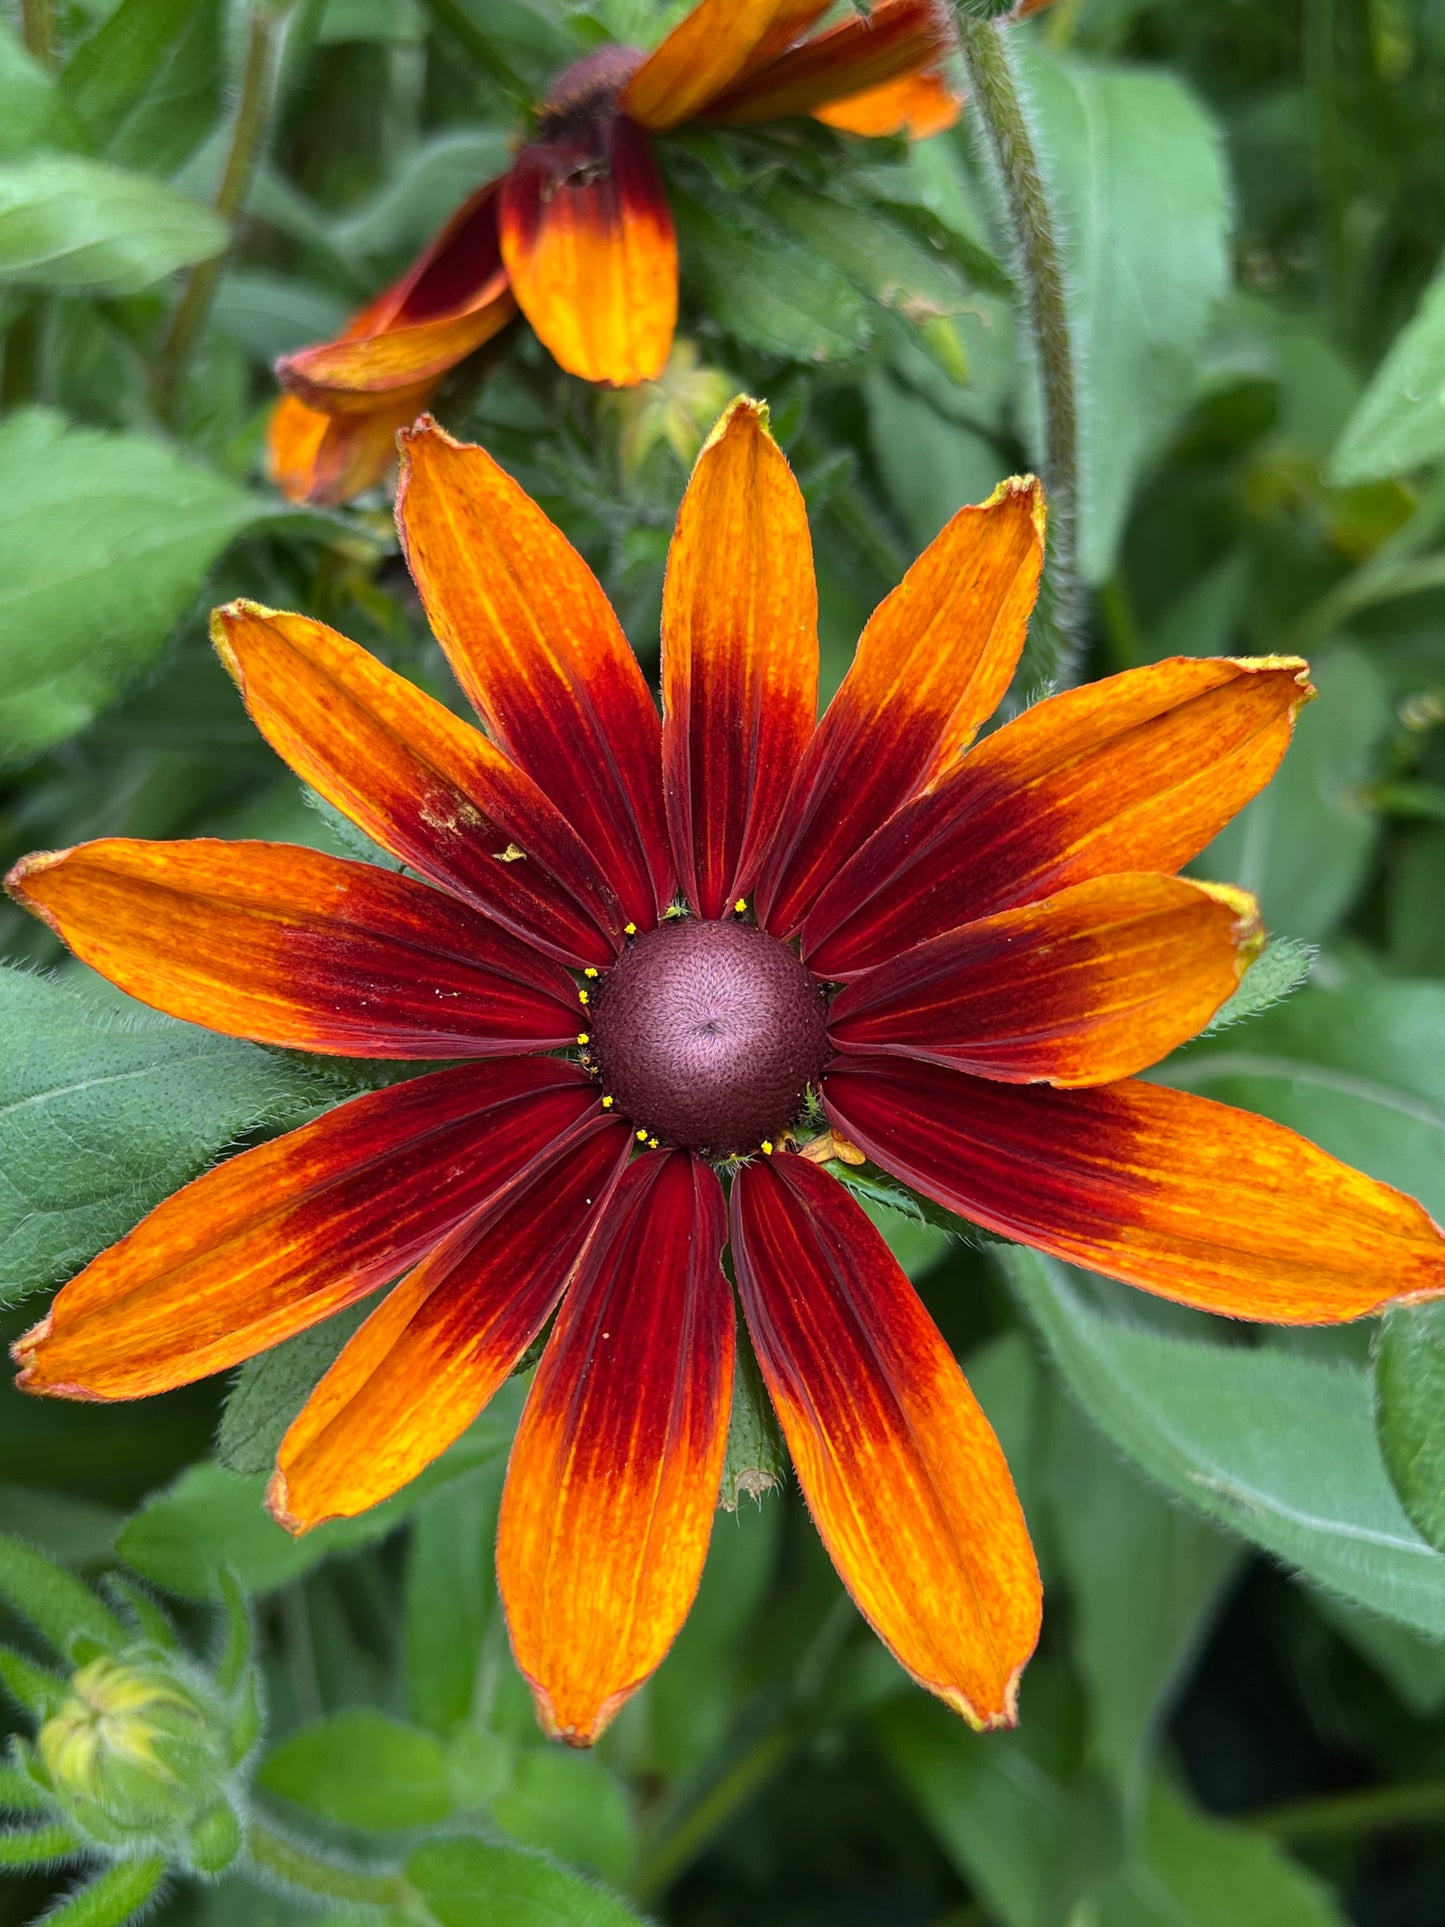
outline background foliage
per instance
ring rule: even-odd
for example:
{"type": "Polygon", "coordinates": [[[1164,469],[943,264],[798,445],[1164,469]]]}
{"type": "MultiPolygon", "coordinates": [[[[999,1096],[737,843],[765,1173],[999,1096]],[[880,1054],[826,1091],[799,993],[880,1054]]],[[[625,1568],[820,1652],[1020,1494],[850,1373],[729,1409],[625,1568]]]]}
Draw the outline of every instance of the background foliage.
{"type": "MultiPolygon", "coordinates": [[[[268,1722],[249,1797],[278,1839],[310,1840],[315,1902],[253,1874],[160,1882],[167,1927],[579,1922],[778,1927],[1428,1927],[1445,1888],[1445,1318],[1403,1306],[1374,1331],[1259,1333],[1162,1306],[1018,1251],[979,1251],[885,1210],[883,1222],[965,1364],[1010,1454],[1045,1571],[1048,1621],[1015,1734],[980,1740],[911,1687],[856,1619],[790,1490],[720,1513],[700,1602],[664,1668],[587,1758],[543,1745],[506,1648],[489,1547],[517,1384],[430,1473],[375,1514],[293,1543],[260,1512],[263,1469],[287,1419],[340,1340],[329,1327],[218,1383],[132,1407],[92,1409],[0,1398],[0,1569],[11,1694],[34,1709],[89,1610],[18,1543],[164,1593],[191,1649],[206,1652],[230,1574],[248,1594],[268,1722]]],[[[1080,559],[1089,675],[1181,653],[1308,651],[1321,688],[1280,776],[1196,867],[1255,889],[1280,936],[1235,1012],[1159,1075],[1282,1120],[1445,1215],[1445,18],[1439,0],[1066,0],[1012,36],[1061,226],[1080,373],[1080,559]]],[[[258,835],[345,848],[252,731],[206,642],[204,609],[237,593],[323,617],[456,702],[401,565],[382,494],[342,513],[289,508],[261,473],[272,357],[332,332],[493,172],[552,71],[607,36],[651,44],[670,12],[642,0],[63,0],[0,12],[0,860],[102,833],[258,835]]],[[[519,325],[441,392],[439,418],[502,458],[589,555],[652,666],[666,537],[696,440],[729,392],[765,394],[812,511],[830,690],[869,610],[952,511],[1035,458],[1038,410],[991,178],[967,124],[912,151],[796,126],[659,142],[683,249],[683,340],[664,383],[612,396],[562,377],[519,325]]],[[[50,1287],[223,1151],[303,1120],[356,1089],[347,1072],[206,1034],[124,1003],[8,908],[0,925],[0,1276],[10,1337],[50,1287]]],[[[119,1922],[161,1875],[132,1859],[61,1918],[119,1922]]],[[[80,1879],[74,1867],[6,1880],[0,1922],[27,1922],[80,1879]]],[[[99,1646],[139,1635],[97,1604],[99,1646]]],[[[44,1858],[0,1834],[0,1861],[44,1858]]]]}

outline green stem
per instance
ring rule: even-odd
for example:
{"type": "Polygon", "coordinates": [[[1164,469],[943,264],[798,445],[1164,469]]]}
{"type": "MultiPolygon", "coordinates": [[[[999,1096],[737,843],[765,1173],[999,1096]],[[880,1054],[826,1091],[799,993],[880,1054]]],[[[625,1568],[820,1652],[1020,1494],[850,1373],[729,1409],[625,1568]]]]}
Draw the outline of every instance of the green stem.
{"type": "Polygon", "coordinates": [[[51,9],[51,0],[22,0],[22,34],[25,47],[38,60],[48,65],[54,61],[54,39],[51,9]]]}
{"type": "Polygon", "coordinates": [[[983,132],[1000,179],[1040,375],[1043,422],[1042,470],[1050,501],[1049,549],[1058,634],[1057,661],[1049,667],[1057,681],[1067,681],[1078,665],[1076,537],[1078,470],[1078,428],[1074,360],[1062,256],[1040,165],[1011,61],[998,26],[969,12],[965,0],[956,0],[959,43],[969,85],[971,114],[983,132]]]}
{"type": "Polygon", "coordinates": [[[1401,1827],[1445,1825],[1445,1779],[1376,1788],[1296,1802],[1245,1817],[1244,1824],[1253,1829],[1292,1842],[1343,1836],[1349,1837],[1401,1827]]]}
{"type": "MultiPolygon", "coordinates": [[[[231,225],[243,210],[263,144],[269,118],[274,65],[276,10],[259,0],[250,14],[244,70],[229,152],[214,203],[217,212],[231,225]]],[[[229,248],[193,267],[159,356],[154,382],[155,403],[163,419],[171,419],[182,374],[197,337],[209,314],[229,248]]]]}
{"type": "Polygon", "coordinates": [[[257,1868],[307,1893],[364,1905],[391,1907],[405,1906],[412,1897],[412,1890],[399,1872],[373,1872],[339,1865],[316,1855],[273,1832],[254,1818],[248,1827],[246,1844],[249,1857],[257,1868]]]}
{"type": "Polygon", "coordinates": [[[662,1894],[724,1825],[780,1767],[799,1741],[797,1725],[789,1722],[773,1728],[760,1737],[657,1842],[643,1860],[632,1886],[635,1896],[645,1905],[662,1894]]]}
{"type": "Polygon", "coordinates": [[[1346,578],[1305,612],[1290,631],[1283,646],[1286,653],[1303,652],[1328,639],[1350,617],[1377,604],[1445,587],[1445,554],[1436,554],[1381,570],[1362,568],[1346,578]]]}

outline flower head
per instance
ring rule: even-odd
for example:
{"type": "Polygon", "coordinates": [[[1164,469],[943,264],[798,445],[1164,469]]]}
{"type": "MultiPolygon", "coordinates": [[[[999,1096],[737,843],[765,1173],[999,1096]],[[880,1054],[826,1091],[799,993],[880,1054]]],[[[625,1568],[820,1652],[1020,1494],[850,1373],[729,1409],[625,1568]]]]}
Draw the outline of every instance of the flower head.
{"type": "Polygon", "coordinates": [[[404,277],[355,318],[340,339],[284,357],[277,369],[287,393],[271,418],[270,455],[275,481],[292,498],[338,503],[379,479],[393,460],[396,432],[411,421],[445,373],[498,332],[520,308],[561,367],[587,380],[627,387],[662,375],[677,323],[678,275],[676,236],[649,137],[695,120],[737,124],[810,114],[844,132],[925,136],[952,124],[959,107],[937,70],[952,41],[941,0],[889,0],[820,33],[813,32],[832,0],[701,0],[650,55],[621,45],[597,48],[559,75],[507,174],[477,190],[404,277]]]}
{"type": "Polygon", "coordinates": [[[163,1011],[266,1043],[377,1058],[460,1061],[360,1097],[188,1184],[73,1280],[17,1348],[27,1388],[73,1398],[139,1397],[227,1368],[399,1278],[328,1370],[282,1444],[270,1504],[295,1531],[377,1504],[455,1440],[553,1317],[507,1472],[497,1564],[515,1651],[549,1731],[585,1744],[661,1661],[696,1592],[723,1466],[736,1345],[733,1287],[816,1524],[857,1604],[910,1674],[980,1726],[1007,1724],[1040,1621],[1038,1571],[1004,1458],[953,1357],[881,1236],[822,1158],[867,1159],[973,1222],[1170,1298],[1237,1316],[1301,1323],[1354,1318],[1403,1293],[1445,1289],[1445,1242],[1419,1206],[1266,1120],[1138,1078],[1228,998],[1261,937],[1252,898],[1176,874],[1275,771],[1310,685],[1298,659],[1166,661],[1045,700],[974,744],[1015,674],[1043,560],[1044,508],[1037,482],[1017,477],[954,518],[870,619],[847,678],[819,723],[815,584],[803,498],[757,404],[739,399],[706,443],[681,506],[664,588],[661,720],[601,588],[565,539],[489,457],[423,421],[406,436],[398,516],[409,564],[436,634],[488,732],[482,735],[322,623],[237,602],[217,613],[216,641],[261,732],[300,774],[414,875],[279,845],[102,841],[22,861],[9,886],[90,964],[163,1011]]]}

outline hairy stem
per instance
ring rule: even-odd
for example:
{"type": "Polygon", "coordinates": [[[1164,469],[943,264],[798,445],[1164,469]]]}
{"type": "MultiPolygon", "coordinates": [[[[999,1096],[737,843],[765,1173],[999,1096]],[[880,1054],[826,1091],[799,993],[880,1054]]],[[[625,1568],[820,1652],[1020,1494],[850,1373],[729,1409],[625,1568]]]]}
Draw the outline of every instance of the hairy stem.
{"type": "MultiPolygon", "coordinates": [[[[217,212],[231,224],[244,208],[263,143],[270,114],[277,12],[265,3],[254,5],[249,19],[244,70],[228,156],[214,203],[217,212]]],[[[186,363],[213,303],[228,249],[193,267],[159,355],[154,381],[154,397],[159,414],[170,420],[186,363]]]]}
{"type": "Polygon", "coordinates": [[[54,62],[54,41],[51,0],[22,0],[22,34],[25,48],[39,60],[48,65],[54,62]]]}
{"type": "Polygon", "coordinates": [[[1300,1801],[1245,1817],[1244,1825],[1290,1842],[1361,1835],[1407,1826],[1438,1826],[1445,1822],[1445,1779],[1374,1788],[1300,1801]]]}
{"type": "Polygon", "coordinates": [[[403,1907],[413,1893],[403,1875],[397,1872],[376,1872],[344,1866],[318,1856],[275,1833],[255,1819],[247,1829],[246,1844],[249,1857],[257,1868],[304,1892],[368,1906],[403,1907]]]}
{"type": "Polygon", "coordinates": [[[957,7],[959,44],[969,83],[969,109],[981,129],[999,176],[1025,299],[1026,315],[1040,374],[1044,442],[1041,465],[1049,499],[1049,549],[1057,631],[1056,660],[1046,667],[1058,682],[1069,680],[1078,664],[1076,550],[1078,429],[1074,361],[1061,250],[1028,120],[999,26],[973,15],[962,0],[957,7]]]}

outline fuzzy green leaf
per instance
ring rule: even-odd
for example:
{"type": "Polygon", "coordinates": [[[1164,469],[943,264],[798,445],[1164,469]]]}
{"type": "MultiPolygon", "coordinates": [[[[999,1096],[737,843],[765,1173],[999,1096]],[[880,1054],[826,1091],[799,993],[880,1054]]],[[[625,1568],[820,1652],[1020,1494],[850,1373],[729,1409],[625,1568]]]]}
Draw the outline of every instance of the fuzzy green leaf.
{"type": "Polygon", "coordinates": [[[554,1927],[639,1927],[640,1917],[616,1897],[536,1853],[490,1845],[478,1840],[447,1839],[429,1842],[418,1848],[407,1863],[407,1877],[440,1927],[554,1927]]]}
{"type": "Polygon", "coordinates": [[[197,1172],[231,1140],[283,1108],[325,1108],[327,1088],[290,1060],[119,1000],[80,976],[56,979],[0,968],[0,1302],[10,1302],[67,1275],[133,1226],[144,1213],[197,1172]]]}
{"type": "Polygon", "coordinates": [[[226,247],[227,224],[211,209],[148,176],[75,155],[49,154],[0,165],[0,283],[57,291],[112,296],[133,293],[159,282],[177,269],[210,258],[226,247]]]}
{"type": "Polygon", "coordinates": [[[44,1916],[45,1927],[122,1927],[156,1894],[164,1878],[167,1863],[163,1856],[156,1855],[145,1858],[118,1862],[44,1916]]]}
{"type": "Polygon", "coordinates": [[[60,1654],[68,1656],[75,1638],[83,1636],[110,1650],[118,1650],[129,1639],[126,1627],[81,1579],[22,1542],[0,1534],[0,1593],[60,1654]]]}
{"type": "Polygon", "coordinates": [[[345,1310],[243,1364],[225,1405],[217,1437],[216,1456],[219,1465],[236,1474],[251,1475],[270,1473],[283,1437],[312,1391],[373,1307],[365,1303],[345,1310]]]}
{"type": "Polygon", "coordinates": [[[1438,1548],[1445,1552],[1445,1299],[1397,1303],[1386,1310],[1378,1329],[1374,1350],[1377,1431],[1384,1460],[1401,1503],[1420,1532],[1438,1548]]]}
{"type": "Polygon", "coordinates": [[[1295,938],[1282,936],[1270,939],[1264,950],[1248,968],[1236,991],[1217,1012],[1201,1035],[1207,1036],[1245,1021],[1286,1000],[1308,980],[1316,953],[1313,947],[1295,938]]]}
{"type": "Polygon", "coordinates": [[[1445,269],[1443,265],[1422,296],[1417,312],[1398,335],[1349,418],[1331,457],[1327,478],[1334,484],[1349,486],[1406,474],[1445,455],[1445,269]]]}
{"type": "Polygon", "coordinates": [[[455,1804],[445,1745],[435,1736],[372,1709],[357,1709],[314,1724],[287,1738],[262,1761],[257,1778],[262,1787],[338,1824],[366,1829],[405,1828],[432,1825],[448,1817],[455,1804]]]}

